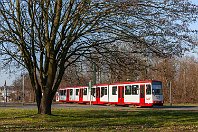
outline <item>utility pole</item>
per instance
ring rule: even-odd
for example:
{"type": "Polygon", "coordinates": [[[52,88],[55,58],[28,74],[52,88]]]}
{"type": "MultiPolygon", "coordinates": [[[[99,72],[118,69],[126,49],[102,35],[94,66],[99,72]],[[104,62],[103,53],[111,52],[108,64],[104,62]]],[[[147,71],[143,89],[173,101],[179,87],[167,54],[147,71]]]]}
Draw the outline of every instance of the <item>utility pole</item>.
{"type": "Polygon", "coordinates": [[[92,81],[90,79],[89,83],[89,87],[88,87],[90,95],[90,103],[89,103],[91,106],[91,91],[92,85],[92,81]]]}
{"type": "Polygon", "coordinates": [[[7,99],[7,92],[6,81],[5,79],[4,90],[4,104],[6,107],[7,99]]]}
{"type": "Polygon", "coordinates": [[[21,78],[23,78],[22,91],[23,95],[22,96],[23,100],[22,103],[24,106],[25,100],[25,90],[24,92],[25,88],[25,77],[23,73],[23,77],[21,78]]]}
{"type": "Polygon", "coordinates": [[[170,93],[169,97],[170,95],[170,106],[172,106],[172,88],[171,81],[169,81],[169,92],[170,90],[169,95],[170,93]]]}
{"type": "Polygon", "coordinates": [[[92,84],[95,85],[96,83],[96,64],[97,63],[93,62],[93,80],[92,84]]]}

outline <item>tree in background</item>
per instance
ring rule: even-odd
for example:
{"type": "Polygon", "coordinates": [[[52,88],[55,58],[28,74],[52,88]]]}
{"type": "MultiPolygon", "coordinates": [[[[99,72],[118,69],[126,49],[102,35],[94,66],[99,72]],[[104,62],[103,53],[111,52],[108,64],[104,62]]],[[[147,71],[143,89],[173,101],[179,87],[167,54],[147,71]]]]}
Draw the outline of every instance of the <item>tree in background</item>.
{"type": "Polygon", "coordinates": [[[198,67],[198,62],[195,58],[191,57],[181,57],[183,58],[173,57],[175,58],[164,59],[160,59],[158,58],[155,62],[155,67],[151,69],[149,74],[153,75],[152,76],[152,79],[157,79],[162,81],[163,83],[163,92],[165,104],[169,102],[170,94],[169,95],[170,90],[168,84],[171,80],[172,86],[172,99],[173,103],[197,103],[198,101],[197,97],[198,89],[198,71],[197,73],[198,67]]]}
{"type": "Polygon", "coordinates": [[[77,86],[81,85],[82,86],[86,86],[88,84],[89,80],[91,80],[92,75],[91,71],[89,72],[85,71],[85,69],[82,69],[84,64],[81,64],[81,62],[79,63],[73,64],[70,68],[69,66],[67,71],[65,71],[65,72],[63,76],[63,77],[60,87],[73,86],[77,86]]]}
{"type": "Polygon", "coordinates": [[[182,60],[180,60],[179,65],[179,73],[178,71],[177,79],[175,80],[177,85],[175,87],[176,90],[178,90],[178,92],[175,97],[177,98],[178,97],[180,99],[176,99],[184,103],[193,103],[198,102],[197,96],[198,92],[198,62],[195,58],[191,57],[192,58],[188,57],[189,58],[185,58],[182,60]]]}
{"type": "Polygon", "coordinates": [[[76,62],[85,58],[92,58],[95,53],[100,54],[99,58],[107,53],[107,55],[112,55],[124,45],[121,42],[130,46],[133,50],[131,54],[139,53],[143,55],[147,53],[159,56],[179,55],[183,51],[191,47],[193,43],[188,25],[191,22],[196,20],[198,12],[198,7],[186,1],[177,1],[173,0],[159,1],[152,0],[148,1],[131,0],[117,1],[99,0],[101,1],[83,0],[69,0],[65,1],[59,0],[52,1],[48,0],[0,0],[0,48],[1,60],[4,65],[21,65],[26,68],[30,78],[32,86],[35,92],[37,105],[38,109],[38,113],[45,114],[51,114],[51,108],[52,100],[59,86],[65,71],[76,62]],[[117,45],[117,48],[111,49],[111,45],[117,45]]]}
{"type": "Polygon", "coordinates": [[[20,76],[14,80],[12,86],[13,84],[14,88],[13,90],[15,91],[15,94],[13,94],[13,100],[16,102],[21,102],[25,101],[24,102],[24,103],[29,102],[35,102],[35,96],[34,89],[32,87],[30,79],[27,73],[26,75],[25,73],[24,78],[22,77],[24,76],[20,76]],[[23,84],[24,86],[24,94],[23,92],[23,84]],[[23,99],[23,93],[24,95],[24,100],[23,99]],[[24,85],[23,83],[24,80],[24,85]]]}

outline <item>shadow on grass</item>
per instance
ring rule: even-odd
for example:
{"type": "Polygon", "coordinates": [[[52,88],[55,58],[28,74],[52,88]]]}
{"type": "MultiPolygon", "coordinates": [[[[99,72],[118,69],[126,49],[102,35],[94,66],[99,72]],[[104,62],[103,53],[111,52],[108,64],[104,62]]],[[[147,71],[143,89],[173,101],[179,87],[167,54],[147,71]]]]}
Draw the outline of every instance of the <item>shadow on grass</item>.
{"type": "Polygon", "coordinates": [[[187,124],[190,122],[195,124],[198,119],[198,113],[196,112],[190,113],[192,112],[180,111],[129,111],[123,111],[103,110],[93,110],[91,111],[86,111],[88,112],[83,111],[83,113],[78,112],[68,113],[67,115],[63,114],[55,114],[52,116],[56,117],[61,118],[64,123],[65,120],[65,126],[70,127],[85,128],[89,126],[90,127],[96,127],[94,128],[105,127],[132,127],[143,128],[141,127],[148,128],[157,128],[162,127],[166,124],[178,124],[176,123],[183,124],[187,124]]]}
{"type": "Polygon", "coordinates": [[[0,117],[0,120],[11,119],[18,119],[29,118],[33,118],[37,116],[39,114],[32,114],[30,115],[26,115],[14,116],[14,115],[11,117],[0,117]]]}
{"type": "MultiPolygon", "coordinates": [[[[11,117],[12,113],[6,118],[0,115],[0,120],[6,119],[10,119],[12,123],[7,122],[6,125],[15,126],[20,130],[32,130],[30,131],[39,130],[51,131],[60,130],[70,130],[77,131],[82,129],[86,131],[90,131],[105,130],[103,131],[114,130],[112,131],[118,130],[122,131],[129,130],[133,130],[155,128],[162,128],[165,126],[170,126],[174,125],[187,126],[194,124],[198,126],[198,112],[181,111],[161,110],[151,110],[153,109],[145,110],[132,111],[120,110],[99,110],[93,109],[95,110],[81,109],[54,109],[51,115],[44,115],[34,114],[30,112],[37,112],[35,111],[26,111],[25,110],[26,114],[22,116],[22,112],[18,113],[13,111],[10,111],[17,115],[11,117]],[[19,122],[13,122],[14,119],[18,119],[19,122]]],[[[1,129],[8,130],[7,128],[3,128],[1,129]]]]}

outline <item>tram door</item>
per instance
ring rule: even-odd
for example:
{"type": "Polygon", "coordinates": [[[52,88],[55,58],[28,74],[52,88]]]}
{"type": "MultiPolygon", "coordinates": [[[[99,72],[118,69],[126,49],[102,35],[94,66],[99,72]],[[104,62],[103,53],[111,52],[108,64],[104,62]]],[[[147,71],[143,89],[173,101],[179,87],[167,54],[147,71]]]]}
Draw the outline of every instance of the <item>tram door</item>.
{"type": "Polygon", "coordinates": [[[100,87],[97,87],[96,90],[96,102],[97,104],[100,103],[100,87]]]}
{"type": "Polygon", "coordinates": [[[70,89],[67,89],[66,92],[66,101],[69,101],[70,91],[70,89]]]}
{"type": "Polygon", "coordinates": [[[118,86],[118,104],[124,104],[124,86],[118,86]]]}
{"type": "Polygon", "coordinates": [[[82,102],[83,100],[83,90],[84,89],[80,88],[79,95],[79,102],[82,102]]]}
{"type": "Polygon", "coordinates": [[[144,105],[145,103],[145,85],[140,85],[140,105],[144,105]]]}

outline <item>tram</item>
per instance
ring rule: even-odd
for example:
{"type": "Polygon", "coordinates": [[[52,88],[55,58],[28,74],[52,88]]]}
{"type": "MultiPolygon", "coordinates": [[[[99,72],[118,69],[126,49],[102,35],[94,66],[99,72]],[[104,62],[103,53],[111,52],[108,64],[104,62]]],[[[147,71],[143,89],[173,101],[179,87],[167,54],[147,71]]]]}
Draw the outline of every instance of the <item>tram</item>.
{"type": "Polygon", "coordinates": [[[56,97],[56,101],[61,102],[71,103],[98,104],[103,105],[107,104],[112,105],[127,105],[127,106],[131,105],[143,107],[152,107],[153,105],[157,105],[162,106],[163,104],[162,83],[161,81],[151,80],[147,80],[143,81],[127,82],[122,82],[110,84],[97,84],[91,87],[90,89],[88,86],[82,86],[70,87],[60,88],[58,92],[56,97]]]}

